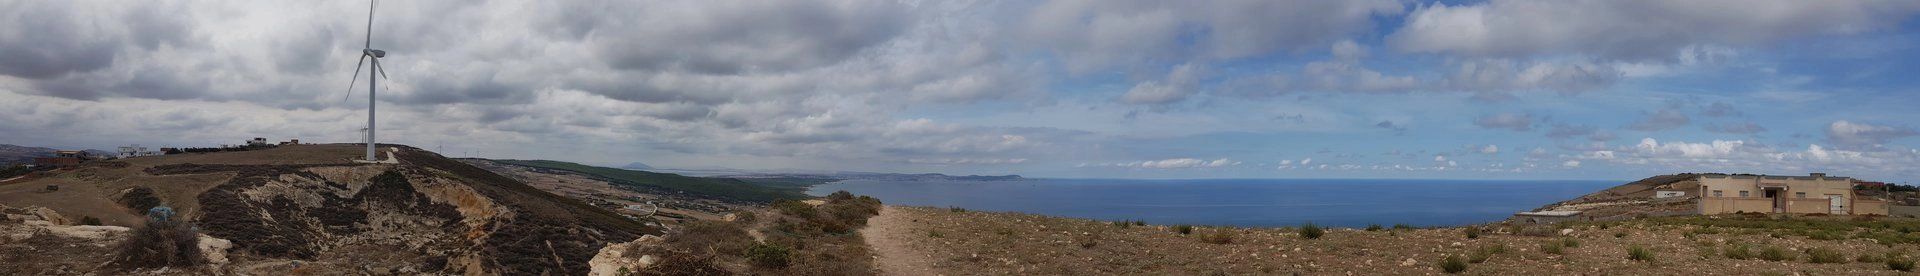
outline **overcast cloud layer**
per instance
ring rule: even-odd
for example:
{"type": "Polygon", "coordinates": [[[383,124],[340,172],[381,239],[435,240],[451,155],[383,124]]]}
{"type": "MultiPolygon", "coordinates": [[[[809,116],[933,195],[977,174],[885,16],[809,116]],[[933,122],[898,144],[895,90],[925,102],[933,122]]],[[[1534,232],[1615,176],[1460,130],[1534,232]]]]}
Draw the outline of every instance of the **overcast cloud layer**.
{"type": "MultiPolygon", "coordinates": [[[[373,22],[372,47],[389,51],[379,99],[381,139],[463,156],[554,159],[609,165],[639,161],[661,167],[1018,174],[1058,177],[1316,177],[1629,179],[1669,172],[1826,173],[1892,181],[1920,181],[1920,134],[1910,120],[1919,117],[1920,74],[1920,1],[1389,1],[714,1],[391,1],[382,3],[373,22]]],[[[346,86],[366,35],[367,2],[12,1],[0,0],[0,86],[0,144],[108,149],[118,145],[212,146],[254,137],[354,143],[364,122],[366,90],[346,86]]]]}

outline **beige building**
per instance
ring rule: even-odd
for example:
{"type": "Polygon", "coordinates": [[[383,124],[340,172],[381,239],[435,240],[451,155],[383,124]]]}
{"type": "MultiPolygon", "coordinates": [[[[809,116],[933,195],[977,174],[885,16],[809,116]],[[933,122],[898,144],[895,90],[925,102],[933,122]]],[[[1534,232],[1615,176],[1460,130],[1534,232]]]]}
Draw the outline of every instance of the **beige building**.
{"type": "Polygon", "coordinates": [[[1885,215],[1889,211],[1885,200],[1859,197],[1854,190],[1855,180],[1847,177],[1826,176],[1822,173],[1813,173],[1807,176],[1730,175],[1724,174],[1704,174],[1699,176],[1700,214],[1719,214],[1743,212],[1752,213],[1847,214],[1870,214],[1885,215]]]}

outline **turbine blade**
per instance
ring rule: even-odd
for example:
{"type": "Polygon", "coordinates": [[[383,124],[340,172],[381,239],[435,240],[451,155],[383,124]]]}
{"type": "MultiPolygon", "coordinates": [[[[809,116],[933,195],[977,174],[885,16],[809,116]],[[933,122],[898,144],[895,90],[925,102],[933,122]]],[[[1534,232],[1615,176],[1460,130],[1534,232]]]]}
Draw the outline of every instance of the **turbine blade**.
{"type": "Polygon", "coordinates": [[[354,86],[357,82],[357,76],[361,69],[366,63],[367,56],[364,53],[356,64],[356,68],[353,74],[348,87],[346,95],[343,98],[343,100],[349,99],[354,86]]]}
{"type": "Polygon", "coordinates": [[[377,5],[377,0],[370,0],[369,13],[366,38],[364,48],[371,49],[371,29],[373,22],[374,10],[377,5]]]}
{"type": "Polygon", "coordinates": [[[373,70],[377,72],[381,75],[382,79],[389,79],[384,71],[384,67],[378,62],[378,57],[372,58],[373,70]]]}

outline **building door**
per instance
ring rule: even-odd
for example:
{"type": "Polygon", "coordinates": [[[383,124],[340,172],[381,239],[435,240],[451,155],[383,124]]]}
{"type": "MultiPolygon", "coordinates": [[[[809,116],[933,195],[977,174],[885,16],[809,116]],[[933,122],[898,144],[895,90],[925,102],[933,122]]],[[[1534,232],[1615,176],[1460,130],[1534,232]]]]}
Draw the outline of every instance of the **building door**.
{"type": "Polygon", "coordinates": [[[1840,195],[1828,195],[1830,202],[1830,214],[1846,214],[1846,201],[1844,197],[1840,195]]]}

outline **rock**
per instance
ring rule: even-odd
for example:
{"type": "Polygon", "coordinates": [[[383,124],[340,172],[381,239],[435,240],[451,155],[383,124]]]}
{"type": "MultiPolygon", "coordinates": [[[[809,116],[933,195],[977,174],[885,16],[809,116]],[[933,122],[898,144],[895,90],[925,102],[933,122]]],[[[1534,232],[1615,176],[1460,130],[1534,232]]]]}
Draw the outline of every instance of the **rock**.
{"type": "Polygon", "coordinates": [[[204,234],[198,235],[198,245],[204,258],[211,264],[224,264],[229,261],[227,253],[232,247],[231,241],[225,239],[215,238],[204,234]]]}
{"type": "Polygon", "coordinates": [[[602,248],[594,258],[589,261],[590,270],[589,275],[602,276],[620,275],[622,270],[632,273],[640,271],[652,265],[658,261],[658,257],[647,255],[635,257],[625,255],[634,248],[656,246],[664,241],[662,237],[651,235],[645,235],[633,241],[625,243],[611,244],[602,248]]]}
{"type": "Polygon", "coordinates": [[[81,226],[47,226],[46,228],[50,233],[61,236],[85,239],[104,239],[111,235],[128,232],[129,228],[117,226],[93,226],[83,225],[81,226]]]}
{"type": "Polygon", "coordinates": [[[1417,264],[1416,260],[1412,258],[1407,258],[1409,259],[1406,259],[1400,263],[1400,266],[1406,267],[1407,266],[1413,266],[1417,264]]]}
{"type": "Polygon", "coordinates": [[[1567,236],[1571,235],[1574,231],[1573,229],[1568,228],[1566,229],[1561,229],[1559,234],[1563,236],[1567,236]]]}
{"type": "Polygon", "coordinates": [[[40,218],[40,220],[51,222],[58,225],[71,225],[73,222],[60,215],[56,212],[50,209],[43,207],[39,207],[28,207],[27,212],[40,218]]]}

